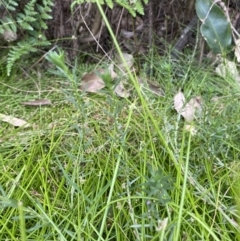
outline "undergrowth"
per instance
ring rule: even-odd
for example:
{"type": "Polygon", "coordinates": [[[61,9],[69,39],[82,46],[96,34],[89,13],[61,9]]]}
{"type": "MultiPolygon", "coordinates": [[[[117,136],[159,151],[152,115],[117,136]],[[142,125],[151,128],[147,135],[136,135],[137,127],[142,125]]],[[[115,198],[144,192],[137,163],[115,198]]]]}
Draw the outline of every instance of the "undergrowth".
{"type": "MultiPolygon", "coordinates": [[[[200,68],[189,62],[182,76],[172,76],[172,65],[168,58],[153,57],[154,75],[166,94],[162,98],[141,89],[132,89],[131,96],[127,99],[120,98],[107,91],[99,94],[92,94],[80,92],[76,83],[66,78],[53,76],[43,72],[26,75],[1,76],[1,113],[18,117],[27,120],[32,126],[28,128],[15,128],[1,121],[0,178],[0,240],[120,240],[207,240],[240,240],[238,219],[239,215],[239,115],[240,111],[239,98],[239,87],[229,80],[218,78],[207,66],[200,68]],[[193,123],[197,133],[192,135],[184,130],[184,121],[173,109],[173,98],[179,89],[183,89],[187,99],[201,95],[204,101],[204,108],[201,118],[193,123]],[[52,105],[44,107],[27,107],[21,104],[28,99],[52,99],[52,105]],[[217,102],[212,100],[218,96],[217,102]]],[[[79,80],[87,66],[79,67],[72,76],[74,80],[79,80]]]]}

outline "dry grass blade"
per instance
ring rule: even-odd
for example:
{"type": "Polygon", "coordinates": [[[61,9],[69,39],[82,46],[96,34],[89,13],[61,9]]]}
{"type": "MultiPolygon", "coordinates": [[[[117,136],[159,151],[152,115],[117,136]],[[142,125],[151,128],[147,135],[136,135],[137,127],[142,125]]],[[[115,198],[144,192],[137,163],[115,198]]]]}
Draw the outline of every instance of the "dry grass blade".
{"type": "Polygon", "coordinates": [[[50,105],[52,104],[51,100],[47,99],[38,99],[40,100],[35,100],[23,102],[22,104],[26,106],[41,106],[50,105]]]}

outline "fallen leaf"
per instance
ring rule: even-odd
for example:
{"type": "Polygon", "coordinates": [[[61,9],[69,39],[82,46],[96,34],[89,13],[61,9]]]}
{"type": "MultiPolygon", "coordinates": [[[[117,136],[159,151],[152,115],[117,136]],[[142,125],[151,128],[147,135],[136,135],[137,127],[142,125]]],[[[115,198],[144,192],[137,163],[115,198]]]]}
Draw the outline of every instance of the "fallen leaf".
{"type": "Polygon", "coordinates": [[[153,93],[159,96],[164,96],[164,92],[160,86],[155,84],[148,81],[147,83],[148,83],[149,90],[153,93]]]}
{"type": "Polygon", "coordinates": [[[53,104],[51,102],[51,100],[47,99],[38,99],[40,100],[35,100],[23,102],[22,104],[28,106],[40,106],[49,105],[53,104]]]}
{"type": "Polygon", "coordinates": [[[129,91],[126,90],[124,86],[122,81],[120,81],[116,87],[115,86],[114,92],[119,96],[123,98],[128,98],[130,95],[129,91]]]}
{"type": "Polygon", "coordinates": [[[239,64],[240,60],[240,39],[238,39],[235,44],[236,44],[235,49],[234,53],[235,52],[236,59],[237,57],[237,61],[239,64]]]}
{"type": "Polygon", "coordinates": [[[199,112],[200,114],[202,107],[202,98],[199,96],[192,98],[185,106],[185,99],[184,95],[180,90],[174,97],[174,107],[177,112],[184,117],[184,119],[188,122],[192,122],[196,116],[196,112],[199,112]]]}
{"type": "Polygon", "coordinates": [[[16,127],[20,127],[24,126],[26,129],[26,127],[30,127],[30,124],[29,124],[24,120],[11,116],[2,114],[0,114],[0,120],[4,122],[6,122],[16,127]]]}
{"type": "Polygon", "coordinates": [[[113,69],[113,65],[111,65],[106,69],[98,69],[92,72],[84,74],[81,80],[81,85],[80,89],[87,92],[97,93],[98,92],[106,86],[106,84],[103,79],[104,75],[106,76],[108,74],[110,75],[111,79],[113,79],[117,77],[117,75],[114,71],[113,69]]]}
{"type": "Polygon", "coordinates": [[[147,79],[145,80],[147,81],[142,80],[144,79],[138,78],[138,81],[140,85],[141,85],[148,90],[153,93],[159,96],[164,96],[164,92],[159,84],[160,83],[158,83],[154,81],[154,82],[147,79]]]}
{"type": "Polygon", "coordinates": [[[202,101],[201,97],[197,96],[199,97],[195,97],[190,100],[183,109],[181,113],[181,114],[185,119],[188,122],[192,122],[196,116],[196,111],[201,112],[202,106],[202,101]]]}
{"type": "Polygon", "coordinates": [[[182,113],[182,109],[183,109],[185,103],[185,99],[184,95],[180,90],[174,97],[174,107],[177,112],[177,113],[181,114],[182,113]]]}
{"type": "Polygon", "coordinates": [[[97,75],[93,72],[89,73],[87,73],[83,75],[81,82],[81,86],[80,89],[84,91],[95,93],[104,88],[105,86],[105,84],[103,80],[97,75]]]}
{"type": "Polygon", "coordinates": [[[118,76],[114,71],[114,64],[110,64],[107,70],[107,71],[104,71],[108,73],[108,71],[110,75],[112,79],[114,79],[118,76]]]}
{"type": "Polygon", "coordinates": [[[225,59],[226,60],[222,60],[223,62],[218,65],[215,70],[217,74],[221,77],[225,78],[229,76],[230,77],[234,79],[238,82],[240,82],[240,76],[235,63],[231,61],[229,61],[225,59]]]}
{"type": "MultiPolygon", "coordinates": [[[[134,59],[133,55],[126,53],[122,53],[123,57],[125,60],[126,64],[129,69],[131,69],[134,63],[134,59]]],[[[124,72],[128,71],[127,70],[124,63],[119,55],[118,57],[117,55],[116,59],[116,63],[119,69],[120,69],[124,72]]]]}

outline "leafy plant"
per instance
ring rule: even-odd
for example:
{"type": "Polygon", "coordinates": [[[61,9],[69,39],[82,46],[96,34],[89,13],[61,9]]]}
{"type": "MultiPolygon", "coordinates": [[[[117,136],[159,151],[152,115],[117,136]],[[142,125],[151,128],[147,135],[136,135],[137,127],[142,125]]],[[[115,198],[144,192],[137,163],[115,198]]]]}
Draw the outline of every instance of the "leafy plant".
{"type": "Polygon", "coordinates": [[[43,0],[41,4],[36,0],[28,1],[22,9],[19,5],[20,1],[18,0],[7,0],[1,1],[0,5],[5,12],[7,12],[0,21],[0,33],[3,34],[4,39],[9,42],[17,40],[17,36],[18,32],[24,33],[24,37],[19,40],[16,45],[11,47],[8,54],[7,65],[7,74],[9,75],[15,62],[23,56],[32,52],[36,52],[38,47],[46,46],[50,44],[44,35],[43,30],[46,30],[47,28],[46,20],[51,19],[51,8],[53,5],[53,0],[43,0]]]}
{"type": "Polygon", "coordinates": [[[224,13],[222,9],[218,6],[217,7],[216,3],[211,0],[197,0],[195,5],[197,14],[199,18],[202,22],[201,29],[201,33],[204,38],[207,42],[209,46],[213,51],[215,53],[224,53],[231,44],[232,42],[232,38],[231,25],[224,13]]]}
{"type": "Polygon", "coordinates": [[[9,76],[11,72],[13,66],[16,61],[20,59],[23,55],[26,55],[30,53],[36,52],[38,51],[38,47],[41,46],[41,47],[50,45],[50,42],[45,39],[45,40],[29,37],[28,40],[19,41],[16,46],[12,46],[9,51],[7,61],[7,75],[9,76]]]}
{"type": "MultiPolygon", "coordinates": [[[[26,3],[23,8],[21,3],[20,5],[20,0],[4,0],[0,2],[0,6],[3,11],[3,15],[0,19],[0,34],[2,34],[5,41],[10,42],[16,41],[18,38],[17,44],[11,47],[8,54],[7,67],[7,73],[9,77],[13,66],[16,61],[22,57],[20,56],[26,55],[32,52],[36,52],[38,47],[49,45],[51,43],[44,37],[44,32],[48,27],[46,21],[52,18],[51,13],[51,9],[54,4],[54,0],[43,0],[40,2],[36,0],[26,0],[26,3]],[[24,34],[24,37],[19,38],[18,33],[24,34]]],[[[120,5],[126,9],[135,17],[137,13],[144,14],[143,3],[147,4],[148,0],[137,0],[133,1],[127,0],[118,0],[114,1],[110,0],[98,0],[99,4],[107,4],[109,8],[113,8],[114,3],[120,5]]],[[[77,0],[72,3],[71,8],[73,9],[76,4],[81,4],[89,1],[85,0],[77,0]]],[[[97,1],[93,0],[91,2],[95,3],[97,1]]]]}
{"type": "Polygon", "coordinates": [[[164,175],[162,171],[160,169],[156,170],[153,170],[151,166],[148,166],[148,169],[150,174],[147,178],[146,176],[146,181],[143,186],[144,186],[144,190],[146,194],[148,197],[157,198],[160,204],[164,205],[171,200],[170,196],[168,192],[171,190],[172,190],[173,185],[172,181],[170,177],[164,175]]]}
{"type": "Polygon", "coordinates": [[[44,57],[51,63],[55,65],[58,70],[57,73],[55,70],[54,74],[67,78],[70,82],[74,82],[74,77],[67,66],[65,62],[65,54],[63,50],[59,49],[57,50],[59,51],[51,51],[44,57]]]}
{"type": "MultiPolygon", "coordinates": [[[[123,7],[130,13],[135,17],[136,15],[136,13],[142,14],[143,16],[144,12],[143,3],[146,4],[148,3],[148,0],[133,0],[135,1],[127,0],[114,0],[116,1],[108,0],[90,0],[90,2],[94,3],[98,2],[101,4],[105,4],[112,9],[115,3],[123,7]]],[[[77,4],[81,4],[87,1],[85,0],[76,0],[72,3],[71,7],[73,10],[73,7],[77,4]]]]}

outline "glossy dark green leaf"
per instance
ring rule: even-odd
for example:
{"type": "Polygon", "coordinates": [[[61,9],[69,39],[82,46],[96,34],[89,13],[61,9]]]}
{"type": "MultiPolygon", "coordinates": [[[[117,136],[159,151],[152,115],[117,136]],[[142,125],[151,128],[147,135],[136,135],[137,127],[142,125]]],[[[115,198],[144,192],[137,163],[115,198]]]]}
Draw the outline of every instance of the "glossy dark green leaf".
{"type": "Polygon", "coordinates": [[[211,1],[212,0],[196,0],[196,6],[195,4],[197,14],[199,18],[202,22],[201,29],[201,33],[204,38],[207,42],[209,46],[213,51],[215,53],[222,53],[226,52],[228,48],[231,44],[232,43],[231,26],[226,17],[222,9],[211,1]]]}

